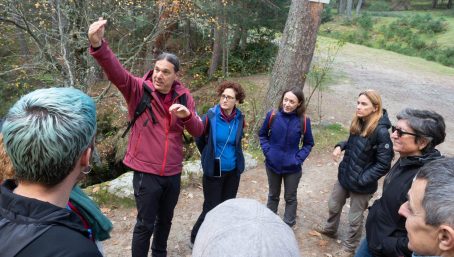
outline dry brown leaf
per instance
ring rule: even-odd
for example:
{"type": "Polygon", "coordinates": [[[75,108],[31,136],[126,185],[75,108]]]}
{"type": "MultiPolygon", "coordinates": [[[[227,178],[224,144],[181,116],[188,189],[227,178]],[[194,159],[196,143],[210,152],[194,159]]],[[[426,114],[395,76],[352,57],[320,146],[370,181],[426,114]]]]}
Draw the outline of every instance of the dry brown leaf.
{"type": "Polygon", "coordinates": [[[308,233],[309,235],[314,236],[321,237],[321,233],[318,232],[314,230],[310,230],[308,233]]]}
{"type": "Polygon", "coordinates": [[[328,245],[328,241],[324,240],[320,240],[319,239],[318,244],[320,247],[324,247],[328,245]]]}

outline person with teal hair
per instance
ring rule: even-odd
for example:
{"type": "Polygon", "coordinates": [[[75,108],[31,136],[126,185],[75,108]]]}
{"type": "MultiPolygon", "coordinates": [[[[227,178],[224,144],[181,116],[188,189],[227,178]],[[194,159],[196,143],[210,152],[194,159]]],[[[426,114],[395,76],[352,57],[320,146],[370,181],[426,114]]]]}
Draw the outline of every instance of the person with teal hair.
{"type": "Polygon", "coordinates": [[[77,182],[83,174],[90,171],[90,159],[93,151],[96,128],[96,107],[94,101],[87,95],[81,91],[73,88],[49,88],[34,91],[22,97],[9,111],[5,119],[2,129],[5,150],[10,158],[15,170],[15,180],[7,180],[0,188],[0,234],[9,236],[3,238],[0,249],[3,256],[102,256],[93,241],[89,239],[89,231],[84,227],[76,213],[67,208],[70,194],[77,182]]]}

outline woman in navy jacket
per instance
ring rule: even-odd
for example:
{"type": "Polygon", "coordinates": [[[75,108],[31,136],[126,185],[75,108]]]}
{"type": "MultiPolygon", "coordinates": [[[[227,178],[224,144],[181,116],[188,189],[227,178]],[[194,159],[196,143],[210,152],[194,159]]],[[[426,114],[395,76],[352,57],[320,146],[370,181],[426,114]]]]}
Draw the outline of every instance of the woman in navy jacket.
{"type": "Polygon", "coordinates": [[[302,170],[301,166],[310,153],[313,146],[314,142],[311,130],[310,119],[305,116],[305,102],[304,95],[301,89],[295,88],[283,92],[278,111],[273,110],[267,113],[265,120],[259,132],[260,142],[265,157],[266,169],[268,177],[269,189],[267,207],[277,214],[282,181],[284,181],[284,198],[286,203],[283,221],[290,226],[295,225],[296,221],[297,197],[297,188],[302,174],[302,170]],[[303,144],[300,149],[300,141],[303,137],[303,144]]]}
{"type": "Polygon", "coordinates": [[[197,235],[199,229],[204,220],[206,213],[221,203],[229,199],[235,198],[238,190],[240,179],[240,175],[244,170],[245,164],[241,141],[243,136],[244,116],[236,106],[244,101],[245,97],[245,93],[240,84],[228,81],[224,81],[217,89],[218,96],[220,97],[219,104],[208,110],[207,114],[203,116],[204,130],[204,135],[196,139],[197,146],[201,154],[201,158],[203,173],[203,187],[204,197],[203,210],[193,228],[191,234],[191,244],[193,244],[197,235]]]}

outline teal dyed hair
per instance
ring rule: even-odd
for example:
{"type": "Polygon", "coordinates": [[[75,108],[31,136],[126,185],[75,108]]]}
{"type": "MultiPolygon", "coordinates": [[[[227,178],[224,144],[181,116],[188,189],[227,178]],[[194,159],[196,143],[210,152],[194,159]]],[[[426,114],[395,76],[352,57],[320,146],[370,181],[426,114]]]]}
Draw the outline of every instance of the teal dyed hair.
{"type": "Polygon", "coordinates": [[[2,130],[5,149],[10,157],[16,172],[16,178],[20,181],[34,182],[49,186],[56,185],[66,178],[75,166],[82,153],[92,144],[96,130],[96,107],[93,99],[81,91],[73,88],[49,88],[34,91],[22,97],[9,111],[4,122],[2,130]]]}

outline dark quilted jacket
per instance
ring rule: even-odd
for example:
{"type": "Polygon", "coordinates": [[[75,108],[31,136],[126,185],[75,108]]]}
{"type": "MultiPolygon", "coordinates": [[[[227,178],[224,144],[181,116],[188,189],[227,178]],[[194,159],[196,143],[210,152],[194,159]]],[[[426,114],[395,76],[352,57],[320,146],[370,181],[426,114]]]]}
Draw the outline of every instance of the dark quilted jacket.
{"type": "Polygon", "coordinates": [[[411,256],[413,252],[408,249],[408,241],[407,232],[405,228],[405,223],[406,219],[398,213],[400,207],[407,199],[407,194],[411,186],[413,179],[420,168],[427,163],[442,157],[439,151],[435,149],[421,156],[411,156],[399,159],[394,165],[384,180],[382,197],[374,202],[369,209],[366,225],[367,240],[369,248],[374,257],[381,257],[411,256]]]}
{"type": "Polygon", "coordinates": [[[378,179],[385,175],[389,171],[393,155],[393,151],[392,144],[388,130],[391,125],[386,110],[384,110],[383,115],[374,131],[370,136],[366,137],[350,134],[348,141],[339,143],[338,146],[345,151],[344,157],[339,166],[338,175],[338,179],[343,188],[352,192],[366,194],[374,193],[377,189],[378,185],[378,179]]]}

